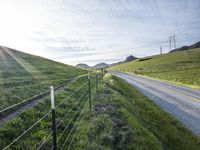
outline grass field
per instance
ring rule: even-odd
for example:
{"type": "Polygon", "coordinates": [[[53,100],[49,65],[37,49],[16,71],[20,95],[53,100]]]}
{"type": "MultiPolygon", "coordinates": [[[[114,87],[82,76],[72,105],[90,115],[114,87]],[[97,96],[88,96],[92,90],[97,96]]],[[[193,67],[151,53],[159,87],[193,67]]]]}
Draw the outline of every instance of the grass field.
{"type": "Polygon", "coordinates": [[[17,103],[49,89],[49,85],[58,85],[62,83],[71,77],[74,77],[88,72],[71,66],[56,62],[36,56],[31,55],[21,52],[10,49],[0,47],[0,110],[9,106],[13,104],[17,103]]]}
{"type": "Polygon", "coordinates": [[[143,58],[127,63],[117,65],[110,68],[108,69],[115,71],[131,72],[137,74],[143,75],[159,79],[169,81],[174,83],[181,84],[195,88],[196,88],[200,89],[200,49],[198,48],[199,49],[194,49],[186,51],[169,53],[161,55],[150,56],[148,57],[143,58]]]}

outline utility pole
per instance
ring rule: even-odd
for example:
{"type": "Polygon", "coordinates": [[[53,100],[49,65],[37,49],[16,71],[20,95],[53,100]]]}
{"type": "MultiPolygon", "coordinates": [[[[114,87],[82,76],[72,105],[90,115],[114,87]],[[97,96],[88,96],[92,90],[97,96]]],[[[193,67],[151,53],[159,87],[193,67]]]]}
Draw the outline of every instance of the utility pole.
{"type": "Polygon", "coordinates": [[[171,51],[171,44],[172,36],[170,36],[169,39],[169,51],[171,51]]]}
{"type": "Polygon", "coordinates": [[[90,77],[91,79],[90,74],[89,72],[88,77],[88,94],[89,98],[88,96],[89,100],[89,107],[91,113],[91,84],[90,77]]]}
{"type": "Polygon", "coordinates": [[[103,82],[103,68],[101,68],[101,72],[102,84],[103,82]]]}
{"type": "Polygon", "coordinates": [[[98,73],[96,73],[96,93],[98,93],[98,73]]]}
{"type": "Polygon", "coordinates": [[[162,47],[160,47],[160,55],[162,55],[162,47]]]}

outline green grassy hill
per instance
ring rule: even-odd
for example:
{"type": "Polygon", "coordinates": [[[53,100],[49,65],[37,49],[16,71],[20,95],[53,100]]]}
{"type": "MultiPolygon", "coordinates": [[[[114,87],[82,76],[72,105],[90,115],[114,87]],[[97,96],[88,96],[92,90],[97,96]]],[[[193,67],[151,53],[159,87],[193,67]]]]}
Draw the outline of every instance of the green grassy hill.
{"type": "Polygon", "coordinates": [[[86,71],[67,65],[46,59],[37,56],[31,55],[11,49],[3,47],[0,47],[0,110],[13,104],[17,103],[33,96],[48,89],[50,85],[58,85],[62,83],[68,79],[68,78],[80,75],[86,73],[86,71]]]}
{"type": "Polygon", "coordinates": [[[157,78],[163,80],[169,81],[174,83],[181,84],[189,86],[196,88],[200,88],[200,50],[199,48],[197,49],[193,49],[186,51],[177,52],[160,55],[151,56],[143,58],[127,63],[121,64],[112,67],[108,69],[111,70],[116,71],[131,72],[136,74],[145,75],[150,77],[157,78]]]}

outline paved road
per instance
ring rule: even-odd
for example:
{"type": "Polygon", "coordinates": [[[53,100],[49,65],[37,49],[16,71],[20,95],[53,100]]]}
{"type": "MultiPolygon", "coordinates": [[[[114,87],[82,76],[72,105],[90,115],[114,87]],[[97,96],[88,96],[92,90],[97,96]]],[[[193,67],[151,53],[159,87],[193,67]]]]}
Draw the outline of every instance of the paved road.
{"type": "Polygon", "coordinates": [[[118,72],[109,72],[125,80],[131,84],[133,85],[147,96],[152,100],[159,105],[165,110],[169,112],[176,118],[192,131],[196,134],[200,136],[200,90],[197,90],[165,82],[154,80],[146,77],[138,76],[133,74],[129,74],[118,72]]]}

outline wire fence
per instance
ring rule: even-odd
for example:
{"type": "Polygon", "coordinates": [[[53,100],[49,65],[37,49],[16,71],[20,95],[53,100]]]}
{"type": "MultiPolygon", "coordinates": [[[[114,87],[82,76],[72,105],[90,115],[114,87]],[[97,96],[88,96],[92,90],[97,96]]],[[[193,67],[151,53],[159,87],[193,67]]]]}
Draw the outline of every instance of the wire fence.
{"type": "MultiPolygon", "coordinates": [[[[2,109],[1,111],[0,109],[0,117],[4,115],[6,113],[13,111],[17,108],[24,106],[24,105],[37,99],[40,99],[44,97],[49,94],[50,90],[46,90],[46,91],[40,93],[29,98],[17,103],[11,105],[7,107],[2,109]]],[[[55,91],[56,90],[64,86],[71,81],[75,79],[76,78],[71,78],[67,80],[66,79],[64,83],[59,85],[55,87],[55,91]]]]}
{"type": "MultiPolygon", "coordinates": [[[[37,150],[45,148],[45,144],[50,142],[50,138],[52,141],[51,146],[52,144],[51,149],[56,150],[57,148],[57,143],[61,149],[67,148],[68,149],[70,148],[73,142],[75,137],[76,131],[78,128],[78,123],[80,122],[84,115],[84,113],[87,107],[92,105],[92,100],[97,92],[98,92],[98,88],[99,82],[102,78],[97,74],[96,73],[96,77],[90,77],[90,73],[88,76],[88,80],[84,82],[83,82],[82,86],[81,86],[72,93],[62,100],[55,107],[54,96],[54,92],[55,88],[51,89],[49,93],[50,93],[51,101],[51,109],[50,109],[41,117],[31,125],[18,136],[13,139],[10,143],[3,147],[3,150],[11,149],[14,148],[14,144],[18,143],[20,139],[21,139],[35,128],[44,120],[48,117],[49,117],[51,122],[52,122],[52,128],[49,134],[47,134],[46,138],[43,139],[38,143],[36,148],[37,150]],[[62,105],[66,104],[67,100],[70,100],[70,98],[74,98],[77,93],[79,94],[77,99],[75,97],[76,101],[72,106],[72,107],[64,112],[63,116],[58,119],[55,117],[59,117],[55,115],[59,108],[64,108],[62,105]],[[65,123],[65,127],[64,129],[60,128],[61,124],[65,123]],[[84,92],[80,95],[81,91],[83,91],[84,92]],[[65,144],[70,143],[67,145],[65,144]],[[51,113],[51,118],[50,116],[51,113]],[[57,124],[56,122],[57,119],[57,124]]],[[[6,108],[6,111],[16,106],[24,102],[20,102],[19,104],[16,104],[6,108]]],[[[91,107],[89,107],[89,108],[91,112],[91,107]]]]}

